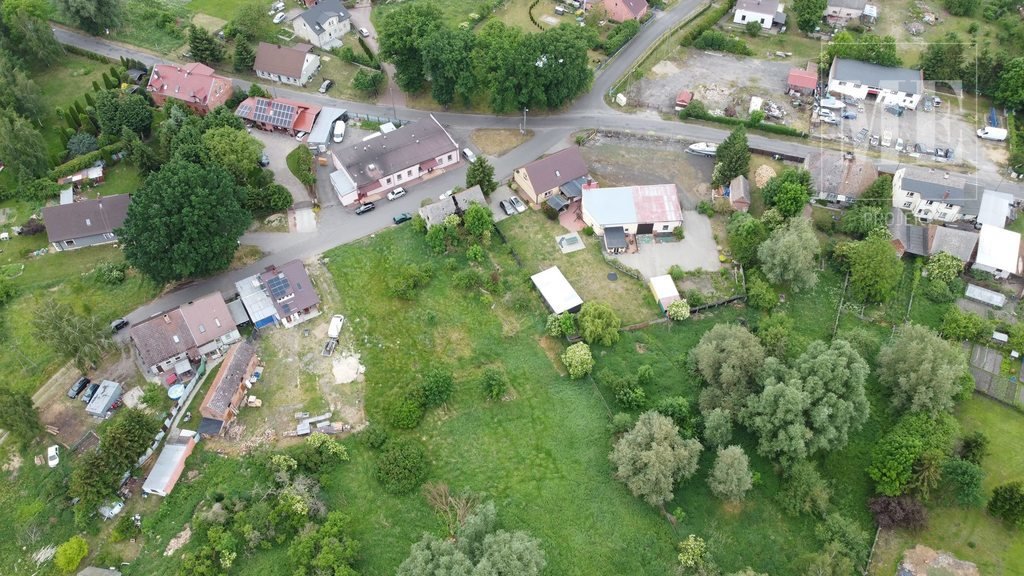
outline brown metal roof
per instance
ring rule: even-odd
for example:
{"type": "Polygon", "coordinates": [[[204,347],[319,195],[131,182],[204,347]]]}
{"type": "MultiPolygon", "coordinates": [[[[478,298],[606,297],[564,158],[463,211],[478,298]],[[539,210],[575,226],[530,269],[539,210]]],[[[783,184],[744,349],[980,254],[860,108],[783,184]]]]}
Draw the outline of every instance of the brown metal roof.
{"type": "Polygon", "coordinates": [[[231,401],[243,381],[249,378],[248,367],[255,354],[255,348],[249,341],[243,340],[230,348],[214,381],[203,400],[201,407],[205,414],[225,416],[231,401]]]}
{"type": "Polygon", "coordinates": [[[280,318],[286,318],[295,313],[318,304],[320,299],[301,261],[297,259],[285,263],[279,267],[271,266],[264,272],[260,274],[260,280],[272,300],[280,318]]]}
{"type": "Polygon", "coordinates": [[[305,59],[310,48],[309,44],[299,44],[294,47],[287,47],[264,42],[260,42],[257,50],[253,68],[257,71],[261,71],[273,74],[282,75],[294,78],[301,78],[305,59]]]}
{"type": "Polygon", "coordinates": [[[581,177],[586,176],[588,172],[588,167],[577,147],[573,146],[565,149],[533,162],[523,167],[532,185],[535,192],[539,194],[581,177]]]}
{"type": "Polygon", "coordinates": [[[228,308],[220,292],[215,292],[183,305],[179,309],[187,327],[197,346],[201,346],[229,333],[237,328],[228,308]]]}
{"type": "Polygon", "coordinates": [[[392,132],[361,142],[356,142],[342,147],[337,153],[337,158],[359,187],[378,180],[383,177],[436,158],[450,152],[457,152],[458,145],[431,114],[429,120],[425,119],[411,124],[407,124],[392,132]]]}
{"type": "Polygon", "coordinates": [[[155,316],[131,327],[130,336],[136,347],[144,363],[147,367],[155,365],[169,358],[185,352],[197,346],[179,309],[174,309],[163,314],[155,316]]]}
{"type": "Polygon", "coordinates": [[[46,207],[42,210],[49,241],[56,242],[108,233],[121,226],[125,219],[130,201],[130,196],[125,194],[100,198],[95,200],[86,200],[63,205],[46,207]]]}

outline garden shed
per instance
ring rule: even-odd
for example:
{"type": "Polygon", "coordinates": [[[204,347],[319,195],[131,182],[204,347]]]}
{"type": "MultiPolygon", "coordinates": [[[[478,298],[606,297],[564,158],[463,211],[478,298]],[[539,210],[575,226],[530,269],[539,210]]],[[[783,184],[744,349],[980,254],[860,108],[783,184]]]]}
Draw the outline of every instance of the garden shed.
{"type": "Polygon", "coordinates": [[[674,281],[670,275],[662,275],[650,278],[649,283],[652,292],[655,298],[658,302],[663,312],[667,311],[668,308],[673,302],[681,300],[680,295],[674,281]]]}
{"type": "Polygon", "coordinates": [[[88,414],[95,417],[101,418],[105,417],[111,406],[119,400],[123,393],[122,387],[119,383],[107,380],[103,380],[85,409],[88,414]]]}
{"type": "Polygon", "coordinates": [[[530,277],[534,284],[540,292],[548,307],[553,313],[558,314],[565,312],[578,312],[582,305],[583,301],[562,273],[558,267],[552,267],[530,277]]]}

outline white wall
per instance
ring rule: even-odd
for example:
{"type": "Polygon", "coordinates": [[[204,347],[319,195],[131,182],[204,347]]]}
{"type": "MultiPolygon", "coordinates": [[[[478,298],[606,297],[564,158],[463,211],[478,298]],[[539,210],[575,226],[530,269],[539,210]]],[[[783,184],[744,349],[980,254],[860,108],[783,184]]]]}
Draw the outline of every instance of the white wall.
{"type": "Polygon", "coordinates": [[[768,15],[746,11],[747,10],[736,10],[733,22],[739,24],[744,25],[751,21],[756,21],[760,23],[763,29],[770,29],[772,26],[774,15],[768,15]]]}
{"type": "Polygon", "coordinates": [[[349,19],[342,20],[337,17],[329,19],[323,30],[318,34],[308,26],[306,22],[301,18],[296,18],[293,22],[293,29],[297,35],[316,46],[327,49],[337,47],[341,45],[340,37],[347,33],[351,30],[351,24],[349,19]]]}
{"type": "Polygon", "coordinates": [[[914,216],[920,219],[932,221],[953,222],[962,218],[961,208],[960,206],[938,201],[925,200],[917,193],[904,190],[901,183],[907,169],[903,168],[896,171],[893,177],[893,183],[892,206],[903,210],[912,212],[914,216]]]}

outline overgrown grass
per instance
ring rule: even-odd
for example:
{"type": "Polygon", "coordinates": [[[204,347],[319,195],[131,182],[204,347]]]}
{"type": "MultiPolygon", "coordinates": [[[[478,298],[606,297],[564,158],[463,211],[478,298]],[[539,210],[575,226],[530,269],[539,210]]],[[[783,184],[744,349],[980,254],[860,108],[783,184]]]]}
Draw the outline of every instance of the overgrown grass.
{"type": "MultiPolygon", "coordinates": [[[[186,5],[188,9],[198,13],[206,14],[226,20],[231,20],[236,15],[238,8],[255,0],[191,0],[186,5]]],[[[268,9],[271,3],[266,3],[268,9]]],[[[286,7],[290,9],[291,5],[286,7]]]]}
{"type": "MultiPolygon", "coordinates": [[[[991,517],[981,507],[967,508],[934,504],[929,509],[928,528],[918,534],[898,531],[883,537],[876,552],[877,560],[872,567],[872,574],[885,575],[893,573],[904,550],[920,543],[938,550],[947,550],[959,558],[976,563],[982,575],[1006,576],[1024,573],[1024,543],[1019,530],[1009,529],[999,521],[991,517]]],[[[963,432],[983,431],[990,440],[989,454],[982,464],[985,474],[983,485],[987,497],[995,486],[1009,481],[1024,479],[1024,455],[1019,448],[1019,440],[1024,434],[1024,415],[993,400],[976,394],[960,404],[957,413],[963,432]]]]}
{"type": "Polygon", "coordinates": [[[467,22],[472,26],[480,20],[471,20],[471,15],[476,14],[482,17],[489,13],[488,8],[496,3],[496,0],[406,0],[402,2],[383,3],[375,7],[372,13],[373,22],[378,25],[387,14],[401,6],[408,3],[432,3],[440,9],[442,14],[442,20],[452,28],[458,27],[462,23],[467,22]]]}
{"type": "Polygon", "coordinates": [[[92,82],[98,80],[102,86],[102,73],[109,70],[110,66],[75,54],[66,53],[45,69],[32,73],[32,79],[40,87],[43,102],[42,133],[47,143],[49,155],[62,158],[65,151],[60,139],[59,130],[65,126],[63,122],[59,121],[54,110],[58,107],[66,108],[77,99],[81,99],[84,105],[84,93],[93,91],[92,82]]]}

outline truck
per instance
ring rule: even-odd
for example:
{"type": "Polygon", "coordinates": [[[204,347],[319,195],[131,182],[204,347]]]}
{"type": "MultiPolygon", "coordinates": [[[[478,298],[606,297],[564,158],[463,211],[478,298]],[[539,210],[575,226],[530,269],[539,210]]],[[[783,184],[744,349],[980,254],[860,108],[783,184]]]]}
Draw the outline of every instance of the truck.
{"type": "Polygon", "coordinates": [[[981,129],[977,130],[977,136],[983,139],[997,141],[1005,141],[1009,132],[1005,128],[990,127],[986,127],[981,129]]]}

